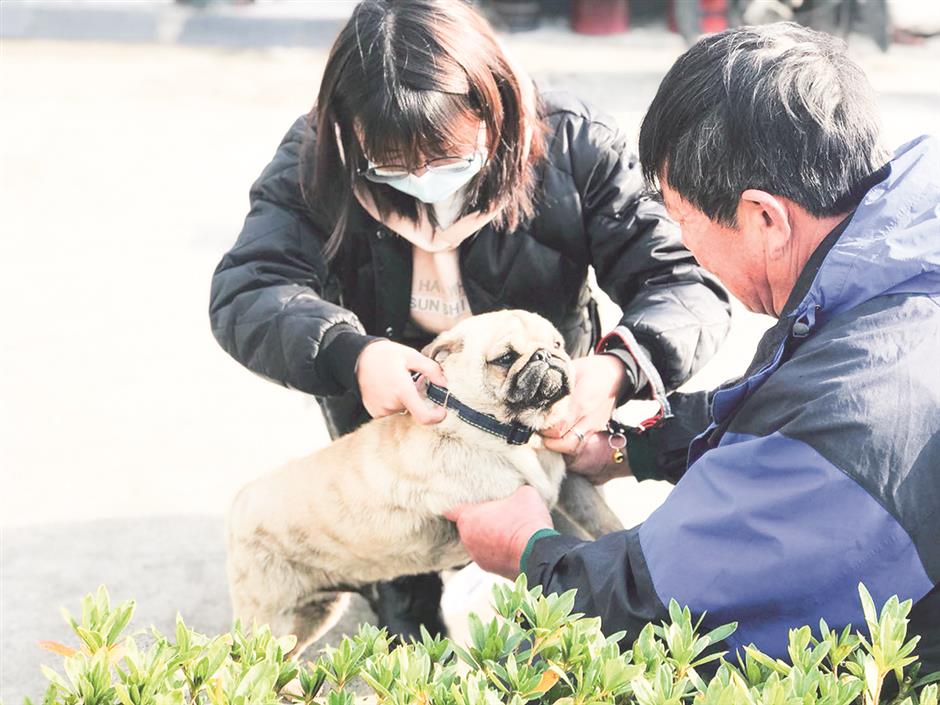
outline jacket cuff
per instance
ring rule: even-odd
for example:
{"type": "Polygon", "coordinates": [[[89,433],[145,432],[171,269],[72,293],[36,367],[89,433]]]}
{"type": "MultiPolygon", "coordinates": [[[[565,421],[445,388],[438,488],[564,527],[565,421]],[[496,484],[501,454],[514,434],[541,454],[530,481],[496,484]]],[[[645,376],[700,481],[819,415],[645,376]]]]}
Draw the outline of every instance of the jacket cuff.
{"type": "Polygon", "coordinates": [[[624,348],[616,347],[610,347],[601,353],[615,357],[624,364],[624,378],[616,398],[616,406],[618,407],[630,400],[637,398],[641,392],[648,384],[647,378],[640,369],[636,359],[624,348]]]}
{"type": "Polygon", "coordinates": [[[530,539],[520,563],[521,572],[525,573],[529,581],[529,587],[539,584],[551,576],[544,575],[547,569],[554,565],[570,550],[586,542],[582,539],[560,534],[552,529],[544,529],[535,533],[530,539]]]}
{"type": "Polygon", "coordinates": [[[627,441],[626,452],[631,474],[637,481],[653,479],[663,479],[656,462],[656,456],[651,437],[649,433],[641,433],[627,432],[627,441]]]}
{"type": "Polygon", "coordinates": [[[519,572],[521,573],[525,572],[525,567],[526,561],[533,549],[535,542],[544,537],[549,536],[555,536],[560,535],[558,532],[550,528],[545,528],[537,531],[531,536],[520,558],[519,572]]]}
{"type": "Polygon", "coordinates": [[[625,325],[620,325],[601,339],[596,348],[595,353],[609,352],[613,350],[625,350],[634,360],[649,389],[650,397],[659,403],[660,411],[653,417],[643,422],[640,427],[644,429],[657,425],[661,421],[672,417],[671,408],[663,382],[647,350],[639,344],[631,331],[625,325]]]}
{"type": "Polygon", "coordinates": [[[370,344],[384,338],[363,334],[353,327],[345,324],[336,324],[329,329],[322,338],[315,362],[318,374],[332,379],[345,391],[352,391],[358,395],[359,391],[356,375],[359,357],[363,349],[370,344]]]}

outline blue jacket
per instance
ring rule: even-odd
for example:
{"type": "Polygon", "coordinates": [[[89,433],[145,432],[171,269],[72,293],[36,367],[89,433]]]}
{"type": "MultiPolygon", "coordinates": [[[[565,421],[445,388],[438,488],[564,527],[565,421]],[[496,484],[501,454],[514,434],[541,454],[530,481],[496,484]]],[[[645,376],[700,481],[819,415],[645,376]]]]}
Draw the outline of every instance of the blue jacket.
{"type": "Polygon", "coordinates": [[[752,643],[773,656],[784,657],[788,628],[825,620],[832,626],[864,625],[856,584],[863,581],[878,604],[894,594],[914,600],[910,629],[923,636],[919,649],[926,673],[940,668],[940,238],[940,141],[925,136],[901,147],[853,212],[813,254],[777,324],[765,334],[746,376],[709,394],[671,395],[675,417],[630,440],[630,462],[635,475],[679,480],[664,504],[641,526],[588,542],[557,535],[535,539],[523,563],[531,583],[540,583],[549,591],[579,588],[576,609],[601,617],[606,631],[626,629],[631,636],[646,621],[664,619],[670,597],[706,616],[705,627],[737,620],[739,628],[726,642],[733,649],[752,643]]]}

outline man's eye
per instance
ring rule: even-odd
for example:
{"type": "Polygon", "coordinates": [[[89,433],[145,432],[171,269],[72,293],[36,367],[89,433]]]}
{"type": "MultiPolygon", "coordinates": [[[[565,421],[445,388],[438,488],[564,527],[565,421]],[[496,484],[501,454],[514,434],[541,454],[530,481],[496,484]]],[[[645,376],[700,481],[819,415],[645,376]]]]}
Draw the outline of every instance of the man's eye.
{"type": "Polygon", "coordinates": [[[514,351],[508,351],[499,357],[491,361],[491,364],[494,364],[505,367],[509,367],[519,358],[519,354],[514,351]]]}

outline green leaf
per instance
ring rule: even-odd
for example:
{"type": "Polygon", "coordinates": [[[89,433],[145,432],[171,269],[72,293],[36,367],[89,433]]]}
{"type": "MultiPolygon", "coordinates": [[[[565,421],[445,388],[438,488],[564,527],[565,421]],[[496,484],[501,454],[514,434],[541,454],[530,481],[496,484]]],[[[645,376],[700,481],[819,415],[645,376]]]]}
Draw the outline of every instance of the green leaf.
{"type": "Polygon", "coordinates": [[[791,667],[779,660],[774,659],[760,651],[753,645],[744,646],[745,653],[750,656],[753,660],[770,669],[784,676],[788,675],[791,671],[791,667]]]}
{"type": "Polygon", "coordinates": [[[687,672],[687,675],[695,688],[700,692],[705,692],[707,689],[707,685],[703,679],[699,675],[694,668],[690,668],[687,672]]]}
{"type": "Polygon", "coordinates": [[[682,610],[677,601],[674,598],[669,601],[668,611],[670,619],[673,624],[682,624],[684,615],[682,610]]]}
{"type": "Polygon", "coordinates": [[[865,619],[873,639],[878,631],[878,618],[872,597],[865,586],[859,582],[858,591],[860,597],[865,619]]]}
{"type": "Polygon", "coordinates": [[[135,610],[135,604],[132,600],[122,604],[112,615],[109,619],[110,625],[106,637],[106,643],[110,645],[116,643],[120,635],[130,622],[135,610]]]}
{"type": "Polygon", "coordinates": [[[936,671],[921,677],[913,683],[913,687],[916,688],[922,687],[932,683],[940,682],[940,671],[936,671]]]}
{"type": "Polygon", "coordinates": [[[139,705],[135,701],[131,699],[126,687],[122,684],[118,683],[114,687],[116,693],[122,705],[139,705]]]}
{"type": "Polygon", "coordinates": [[[865,657],[863,662],[864,670],[864,675],[866,690],[870,697],[873,698],[880,692],[881,678],[876,663],[873,657],[869,655],[865,657]]]}
{"type": "Polygon", "coordinates": [[[50,682],[68,691],[69,685],[56,671],[45,665],[41,665],[40,668],[43,674],[50,682]]]}
{"type": "Polygon", "coordinates": [[[245,631],[237,621],[230,633],[210,638],[189,629],[178,615],[174,643],[152,628],[153,644],[143,653],[132,637],[122,639],[135,605],[130,600],[112,607],[105,588],[82,599],[82,621],[72,626],[89,653],[62,650],[65,676],[43,665],[48,684],[42,705],[349,705],[354,699],[345,686],[358,675],[380,705],[648,705],[854,705],[863,694],[863,705],[936,705],[940,672],[918,678],[917,666],[905,674],[904,669],[916,661],[917,637],[906,639],[911,601],[890,597],[878,612],[863,586],[858,590],[867,621],[874,614],[867,639],[846,626],[838,633],[820,619],[818,640],[808,627],[793,627],[786,645],[792,665],[748,646],[736,655],[740,671],[708,648],[733,634],[736,624],[723,625],[699,637],[702,615],[693,621],[690,610],[671,600],[668,623],[644,626],[630,650],[621,654],[619,642],[624,634],[603,634],[600,619],[572,613],[575,593],[543,595],[539,587],[526,591],[524,577],[514,585],[497,585],[492,593],[500,616],[486,621],[473,614],[469,619],[470,642],[464,646],[421,630],[420,637],[390,650],[386,631],[364,624],[355,636],[343,637],[337,647],[327,647],[316,663],[300,664],[283,656],[294,645],[291,637],[276,637],[266,625],[245,631]],[[886,675],[894,673],[902,689],[893,702],[877,701],[886,675]],[[710,680],[698,670],[705,663],[719,664],[710,680]],[[331,693],[321,692],[327,679],[335,686],[331,693]]]}
{"type": "Polygon", "coordinates": [[[718,627],[705,634],[704,638],[708,639],[710,644],[714,644],[724,640],[737,630],[738,622],[732,622],[718,627]]]}
{"type": "Polygon", "coordinates": [[[938,686],[934,683],[923,688],[919,695],[919,705],[938,705],[938,686]]]}

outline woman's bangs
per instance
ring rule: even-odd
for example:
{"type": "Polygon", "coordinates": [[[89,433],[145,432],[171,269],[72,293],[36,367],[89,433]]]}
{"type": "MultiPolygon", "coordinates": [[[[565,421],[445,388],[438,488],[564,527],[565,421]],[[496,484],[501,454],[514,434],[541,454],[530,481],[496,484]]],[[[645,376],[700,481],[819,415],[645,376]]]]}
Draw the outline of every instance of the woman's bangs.
{"type": "Polygon", "coordinates": [[[430,91],[399,90],[394,101],[383,101],[384,105],[369,106],[356,120],[361,137],[363,149],[368,159],[377,164],[402,164],[410,169],[417,169],[427,160],[466,151],[476,140],[476,131],[481,119],[467,96],[430,91]],[[468,145],[468,136],[472,136],[468,145]]]}

